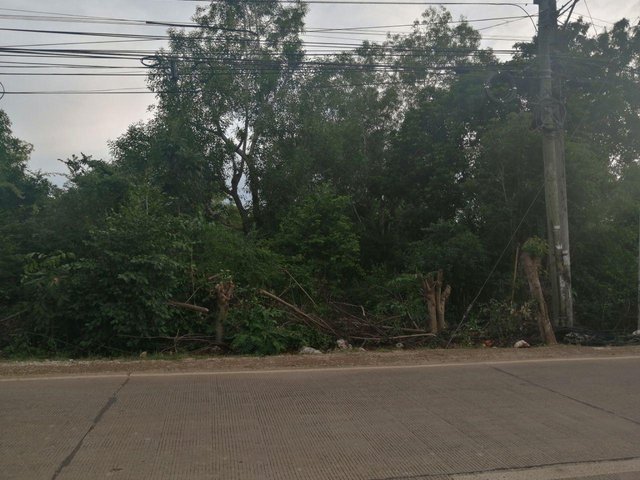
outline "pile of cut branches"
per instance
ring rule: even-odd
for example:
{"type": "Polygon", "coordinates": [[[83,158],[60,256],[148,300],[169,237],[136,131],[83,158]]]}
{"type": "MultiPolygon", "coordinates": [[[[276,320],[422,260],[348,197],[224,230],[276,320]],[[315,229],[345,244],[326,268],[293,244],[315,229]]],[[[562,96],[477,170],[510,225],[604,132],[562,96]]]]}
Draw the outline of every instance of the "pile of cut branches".
{"type": "Polygon", "coordinates": [[[363,343],[384,344],[391,344],[401,342],[420,343],[435,338],[436,334],[415,328],[407,328],[399,326],[389,325],[396,317],[382,318],[368,315],[363,306],[347,304],[339,302],[329,302],[336,314],[332,319],[324,318],[312,313],[305,312],[301,308],[266,290],[259,290],[260,294],[287,310],[291,319],[330,336],[363,343]]]}

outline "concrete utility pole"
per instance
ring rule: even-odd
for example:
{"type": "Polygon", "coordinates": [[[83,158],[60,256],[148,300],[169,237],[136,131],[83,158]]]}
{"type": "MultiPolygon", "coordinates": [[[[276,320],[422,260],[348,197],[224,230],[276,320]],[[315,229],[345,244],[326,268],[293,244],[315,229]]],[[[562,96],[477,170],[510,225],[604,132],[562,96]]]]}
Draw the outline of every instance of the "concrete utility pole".
{"type": "Polygon", "coordinates": [[[639,215],[639,231],[638,252],[638,319],[637,330],[640,331],[640,212],[639,215]]]}
{"type": "Polygon", "coordinates": [[[564,109],[553,81],[551,57],[557,31],[557,9],[556,0],[534,0],[539,7],[539,29],[538,33],[540,72],[541,81],[540,88],[540,120],[543,137],[543,152],[545,183],[545,198],[546,208],[552,294],[552,319],[555,326],[573,326],[573,304],[571,292],[571,271],[564,148],[564,109]]]}

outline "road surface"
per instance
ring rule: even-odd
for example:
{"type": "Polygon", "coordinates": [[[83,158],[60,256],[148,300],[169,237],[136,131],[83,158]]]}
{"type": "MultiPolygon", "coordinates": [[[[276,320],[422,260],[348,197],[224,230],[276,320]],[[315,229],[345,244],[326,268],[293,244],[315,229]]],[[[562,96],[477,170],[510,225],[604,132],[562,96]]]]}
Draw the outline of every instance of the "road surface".
{"type": "Polygon", "coordinates": [[[575,480],[640,480],[640,356],[606,358],[538,360],[411,366],[336,368],[278,371],[143,373],[0,379],[0,479],[38,480],[137,479],[306,480],[344,479],[373,480],[575,480]]]}

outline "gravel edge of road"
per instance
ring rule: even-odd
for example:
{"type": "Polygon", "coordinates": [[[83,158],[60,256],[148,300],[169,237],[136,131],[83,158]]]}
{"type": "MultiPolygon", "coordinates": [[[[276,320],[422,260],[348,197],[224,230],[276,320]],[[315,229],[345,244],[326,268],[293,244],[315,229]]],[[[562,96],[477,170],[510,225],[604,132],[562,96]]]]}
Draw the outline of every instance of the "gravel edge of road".
{"type": "Polygon", "coordinates": [[[317,355],[301,355],[297,354],[262,357],[232,356],[218,356],[194,358],[160,359],[132,359],[122,358],[99,360],[74,360],[0,361],[0,378],[72,375],[111,374],[203,372],[244,371],[292,369],[393,366],[414,365],[435,365],[439,364],[538,360],[553,359],[604,358],[622,356],[640,356],[640,346],[610,347],[588,347],[559,345],[551,347],[538,347],[526,349],[503,348],[425,349],[386,351],[338,351],[317,355]]]}

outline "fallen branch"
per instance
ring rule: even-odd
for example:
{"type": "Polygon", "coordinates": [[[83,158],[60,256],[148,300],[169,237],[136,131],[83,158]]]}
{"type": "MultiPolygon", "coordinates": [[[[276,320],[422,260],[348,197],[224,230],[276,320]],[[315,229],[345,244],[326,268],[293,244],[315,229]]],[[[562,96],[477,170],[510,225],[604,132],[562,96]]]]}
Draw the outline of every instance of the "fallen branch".
{"type": "Polygon", "coordinates": [[[313,304],[314,306],[318,306],[314,300],[310,295],[304,288],[297,280],[287,269],[283,269],[285,273],[289,276],[302,291],[306,296],[313,304]]]}
{"type": "Polygon", "coordinates": [[[207,342],[215,344],[215,336],[200,335],[194,334],[189,334],[181,335],[173,337],[169,336],[157,336],[139,335],[135,335],[119,334],[118,337],[127,338],[139,339],[152,340],[164,340],[177,342],[184,341],[190,341],[207,342]]]}
{"type": "Polygon", "coordinates": [[[376,341],[380,342],[390,340],[397,340],[413,338],[426,337],[436,337],[436,334],[428,333],[423,334],[403,335],[399,336],[385,337],[368,337],[350,336],[351,339],[372,341],[376,341]]]}
{"type": "Polygon", "coordinates": [[[306,324],[323,332],[334,335],[339,338],[377,342],[386,342],[416,338],[436,337],[436,333],[430,333],[424,330],[377,324],[373,319],[361,318],[347,311],[338,305],[353,306],[359,308],[364,307],[337,302],[331,302],[336,311],[342,313],[345,317],[329,320],[305,312],[300,308],[290,303],[278,296],[265,290],[258,290],[260,294],[277,302],[293,312],[294,316],[306,324]],[[401,333],[401,335],[388,336],[394,333],[401,333]]]}
{"type": "Polygon", "coordinates": [[[363,317],[367,317],[366,312],[363,305],[358,305],[349,303],[332,301],[331,303],[334,305],[343,305],[357,308],[361,310],[362,314],[363,317]]]}
{"type": "Polygon", "coordinates": [[[422,335],[423,334],[436,335],[420,329],[407,328],[401,327],[394,327],[382,325],[381,325],[377,327],[379,328],[389,330],[396,330],[404,332],[411,332],[422,335]]]}
{"type": "Polygon", "coordinates": [[[2,319],[0,319],[0,322],[4,322],[12,319],[16,317],[17,317],[23,313],[24,313],[28,310],[23,310],[18,312],[17,312],[6,317],[2,319]]]}
{"type": "Polygon", "coordinates": [[[208,314],[209,313],[209,309],[207,308],[191,304],[169,300],[167,303],[172,306],[196,312],[208,314]]]}
{"type": "Polygon", "coordinates": [[[399,336],[389,337],[388,338],[392,340],[400,339],[404,339],[422,337],[435,337],[438,335],[431,333],[424,333],[420,334],[404,335],[399,336]]]}
{"type": "Polygon", "coordinates": [[[290,309],[297,315],[301,317],[310,322],[316,326],[321,328],[334,334],[336,334],[335,330],[326,322],[322,319],[318,317],[310,315],[303,311],[298,307],[294,305],[287,302],[281,298],[265,290],[261,289],[260,288],[259,293],[272,299],[290,309]]]}

